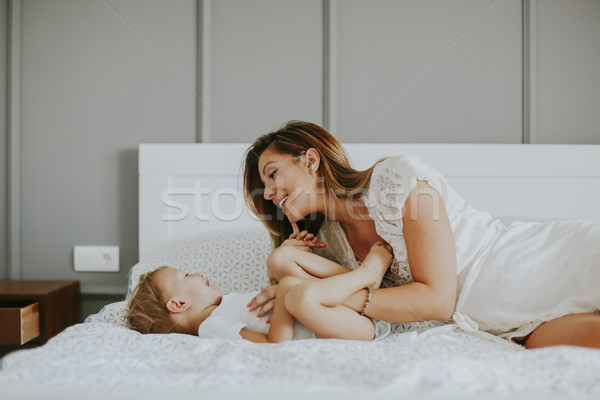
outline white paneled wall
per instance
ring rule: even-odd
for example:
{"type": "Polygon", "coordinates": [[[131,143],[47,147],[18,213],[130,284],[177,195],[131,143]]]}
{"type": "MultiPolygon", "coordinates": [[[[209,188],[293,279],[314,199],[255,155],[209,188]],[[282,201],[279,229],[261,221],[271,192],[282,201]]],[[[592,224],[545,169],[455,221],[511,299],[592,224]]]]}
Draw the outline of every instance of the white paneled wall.
{"type": "Polygon", "coordinates": [[[493,1],[469,0],[440,1],[345,0],[339,2],[338,98],[339,104],[339,136],[346,142],[388,142],[521,143],[521,82],[522,76],[521,44],[521,0],[493,1]]]}
{"type": "Polygon", "coordinates": [[[322,94],[323,72],[322,58],[323,48],[322,0],[262,0],[258,1],[236,0],[212,0],[211,53],[209,59],[211,73],[210,80],[211,111],[204,111],[203,116],[210,118],[210,133],[203,132],[203,136],[214,142],[226,142],[230,143],[249,142],[261,134],[278,127],[282,122],[292,119],[302,119],[321,123],[323,106],[322,94]]]}
{"type": "Polygon", "coordinates": [[[534,101],[535,130],[531,138],[540,143],[600,143],[600,0],[539,0],[535,2],[536,8],[535,20],[537,69],[532,77],[536,90],[534,101]]]}
{"type": "Polygon", "coordinates": [[[194,142],[196,137],[196,2],[192,0],[167,1],[129,0],[84,1],[78,0],[24,0],[22,4],[21,73],[21,171],[20,182],[21,237],[20,274],[23,279],[81,279],[84,293],[124,291],[127,271],[137,260],[137,146],[144,142],[194,142]],[[78,273],[73,270],[73,249],[75,245],[120,245],[120,273],[78,273]]]}
{"type": "MultiPolygon", "coordinates": [[[[126,271],[137,259],[137,146],[144,142],[249,142],[290,119],[303,119],[333,126],[333,133],[346,142],[433,142],[520,143],[524,137],[538,143],[600,143],[600,0],[71,0],[0,0],[0,30],[12,36],[1,41],[18,43],[20,82],[9,82],[18,90],[1,109],[19,109],[16,133],[20,146],[13,152],[6,146],[9,132],[3,131],[0,147],[0,176],[9,176],[9,183],[0,182],[0,209],[6,201],[21,213],[11,234],[0,233],[0,255],[9,247],[17,255],[0,268],[0,276],[34,279],[80,279],[86,293],[118,293],[124,287],[126,271]],[[72,248],[77,244],[121,246],[121,272],[117,274],[75,273],[72,266],[72,248]],[[17,20],[23,30],[9,31],[8,3],[21,10],[17,20]],[[6,151],[12,152],[17,165],[9,164],[6,151]],[[208,106],[197,104],[200,97],[208,106]]],[[[0,223],[11,217],[0,212],[0,223]]],[[[0,76],[9,76],[2,66],[0,76]]]]}
{"type": "MultiPolygon", "coordinates": [[[[8,228],[7,201],[8,191],[7,172],[6,167],[8,163],[7,138],[7,126],[8,111],[7,96],[1,96],[0,99],[0,228],[0,262],[0,279],[6,279],[8,275],[8,228]]],[[[6,60],[8,55],[7,36],[8,29],[0,29],[0,59],[6,60]]],[[[0,64],[0,93],[7,94],[7,79],[8,73],[7,69],[8,63],[4,62],[0,64]]],[[[0,24],[0,28],[7,28],[8,14],[7,0],[0,0],[0,20],[5,22],[0,24]]]]}
{"type": "Polygon", "coordinates": [[[208,118],[210,122],[199,137],[212,142],[248,142],[290,119],[304,119],[320,123],[327,120],[334,129],[333,133],[345,141],[397,142],[440,142],[519,143],[522,139],[522,67],[521,0],[495,1],[463,0],[456,1],[376,0],[277,1],[205,0],[200,3],[210,12],[209,29],[202,32],[209,35],[209,51],[203,66],[211,72],[203,78],[210,89],[205,93],[208,106],[202,110],[205,127],[208,118]]]}
{"type": "Polygon", "coordinates": [[[335,0],[287,1],[200,0],[200,4],[210,4],[210,48],[207,67],[210,72],[205,78],[211,90],[206,94],[211,110],[203,110],[210,127],[198,136],[212,142],[246,142],[290,119],[305,119],[332,126],[334,134],[345,141],[483,143],[599,143],[600,81],[596,67],[600,63],[600,3],[596,0],[450,0],[335,0]]]}

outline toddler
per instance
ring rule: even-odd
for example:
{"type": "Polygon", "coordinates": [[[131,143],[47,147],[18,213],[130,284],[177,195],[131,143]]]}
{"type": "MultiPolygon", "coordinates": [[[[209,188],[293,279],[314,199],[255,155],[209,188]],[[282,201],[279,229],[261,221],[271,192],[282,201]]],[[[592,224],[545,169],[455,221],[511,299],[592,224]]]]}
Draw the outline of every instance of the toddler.
{"type": "MultiPolygon", "coordinates": [[[[225,295],[205,277],[199,273],[190,274],[178,269],[165,266],[142,276],[130,299],[127,314],[127,322],[129,327],[142,333],[166,333],[173,332],[197,335],[201,337],[241,338],[255,342],[277,343],[287,340],[318,337],[357,340],[373,340],[376,335],[376,321],[362,315],[342,305],[349,296],[366,287],[377,288],[392,259],[391,248],[383,243],[375,243],[360,267],[354,270],[349,270],[324,258],[302,249],[301,240],[289,239],[269,256],[267,264],[285,263],[291,273],[269,289],[276,293],[275,305],[269,324],[267,316],[260,316],[257,311],[248,311],[248,305],[258,292],[242,294],[234,293],[225,295]]],[[[383,338],[389,331],[389,324],[383,322],[383,338]]]]}

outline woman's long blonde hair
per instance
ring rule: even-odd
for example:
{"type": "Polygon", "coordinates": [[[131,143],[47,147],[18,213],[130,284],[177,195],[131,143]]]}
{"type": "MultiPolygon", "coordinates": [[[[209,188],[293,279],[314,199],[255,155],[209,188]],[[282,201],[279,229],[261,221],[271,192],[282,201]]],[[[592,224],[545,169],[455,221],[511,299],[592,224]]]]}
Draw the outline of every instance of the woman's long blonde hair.
{"type": "MultiPolygon", "coordinates": [[[[245,200],[248,206],[261,220],[270,233],[273,247],[278,247],[292,232],[292,227],[289,221],[275,205],[272,201],[266,200],[263,196],[265,187],[260,178],[258,167],[258,162],[261,155],[268,147],[281,154],[288,154],[298,159],[310,148],[316,149],[320,156],[318,174],[322,179],[325,191],[338,197],[343,198],[353,197],[360,198],[368,187],[375,164],[363,172],[351,167],[345,151],[339,141],[323,128],[313,123],[301,121],[289,121],[278,130],[259,137],[246,152],[244,170],[244,190],[245,200]]],[[[320,214],[305,217],[303,228],[316,235],[324,220],[324,216],[320,214]]]]}

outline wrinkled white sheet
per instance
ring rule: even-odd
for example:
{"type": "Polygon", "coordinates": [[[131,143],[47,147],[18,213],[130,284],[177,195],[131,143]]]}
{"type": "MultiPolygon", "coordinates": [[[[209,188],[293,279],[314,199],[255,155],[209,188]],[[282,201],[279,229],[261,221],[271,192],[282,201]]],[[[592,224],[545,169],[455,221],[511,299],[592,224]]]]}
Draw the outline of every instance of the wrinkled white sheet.
{"type": "MultiPolygon", "coordinates": [[[[453,324],[420,332],[393,334],[380,341],[368,342],[317,339],[293,341],[280,344],[256,344],[241,340],[205,339],[181,334],[143,335],[113,323],[95,321],[70,327],[41,347],[12,353],[4,357],[0,379],[0,387],[21,387],[24,393],[31,387],[84,389],[93,388],[106,399],[124,390],[166,390],[175,393],[217,393],[226,397],[241,394],[252,397],[275,392],[294,393],[300,396],[342,392],[369,397],[382,395],[411,396],[424,394],[446,398],[455,395],[503,399],[523,391],[573,397],[600,397],[600,350],[564,346],[537,350],[512,349],[455,331],[453,324]]],[[[8,398],[5,391],[0,397],[8,398]]]]}
{"type": "MultiPolygon", "coordinates": [[[[600,398],[600,350],[564,346],[537,350],[511,348],[454,330],[455,325],[444,325],[425,330],[429,323],[406,324],[408,329],[422,329],[418,332],[395,333],[377,342],[363,342],[317,339],[295,341],[278,344],[256,344],[241,340],[205,339],[182,334],[142,335],[123,326],[125,301],[109,304],[99,313],[88,317],[85,323],[70,327],[41,347],[12,353],[4,357],[0,374],[0,399],[158,399],[302,399],[343,399],[392,398],[505,400],[547,398],[557,399],[600,398]]],[[[267,238],[263,231],[252,234],[211,235],[195,240],[188,245],[136,266],[132,270],[132,279],[163,264],[176,265],[190,272],[203,271],[229,291],[247,291],[259,289],[265,285],[264,261],[271,248],[267,238]]]]}

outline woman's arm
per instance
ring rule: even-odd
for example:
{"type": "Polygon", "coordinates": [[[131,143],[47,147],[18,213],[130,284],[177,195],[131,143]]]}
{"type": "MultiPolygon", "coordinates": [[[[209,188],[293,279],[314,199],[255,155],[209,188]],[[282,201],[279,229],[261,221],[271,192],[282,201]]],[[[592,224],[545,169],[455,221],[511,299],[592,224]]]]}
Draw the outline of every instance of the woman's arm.
{"type": "MultiPolygon", "coordinates": [[[[455,307],[457,286],[456,265],[456,252],[453,234],[448,216],[440,194],[424,181],[418,181],[416,186],[411,192],[402,209],[403,231],[410,267],[414,282],[406,285],[374,290],[366,314],[370,317],[393,322],[410,322],[434,319],[445,320],[451,318],[455,307]]],[[[359,293],[348,300],[347,305],[360,313],[367,295],[359,293]]]]}

